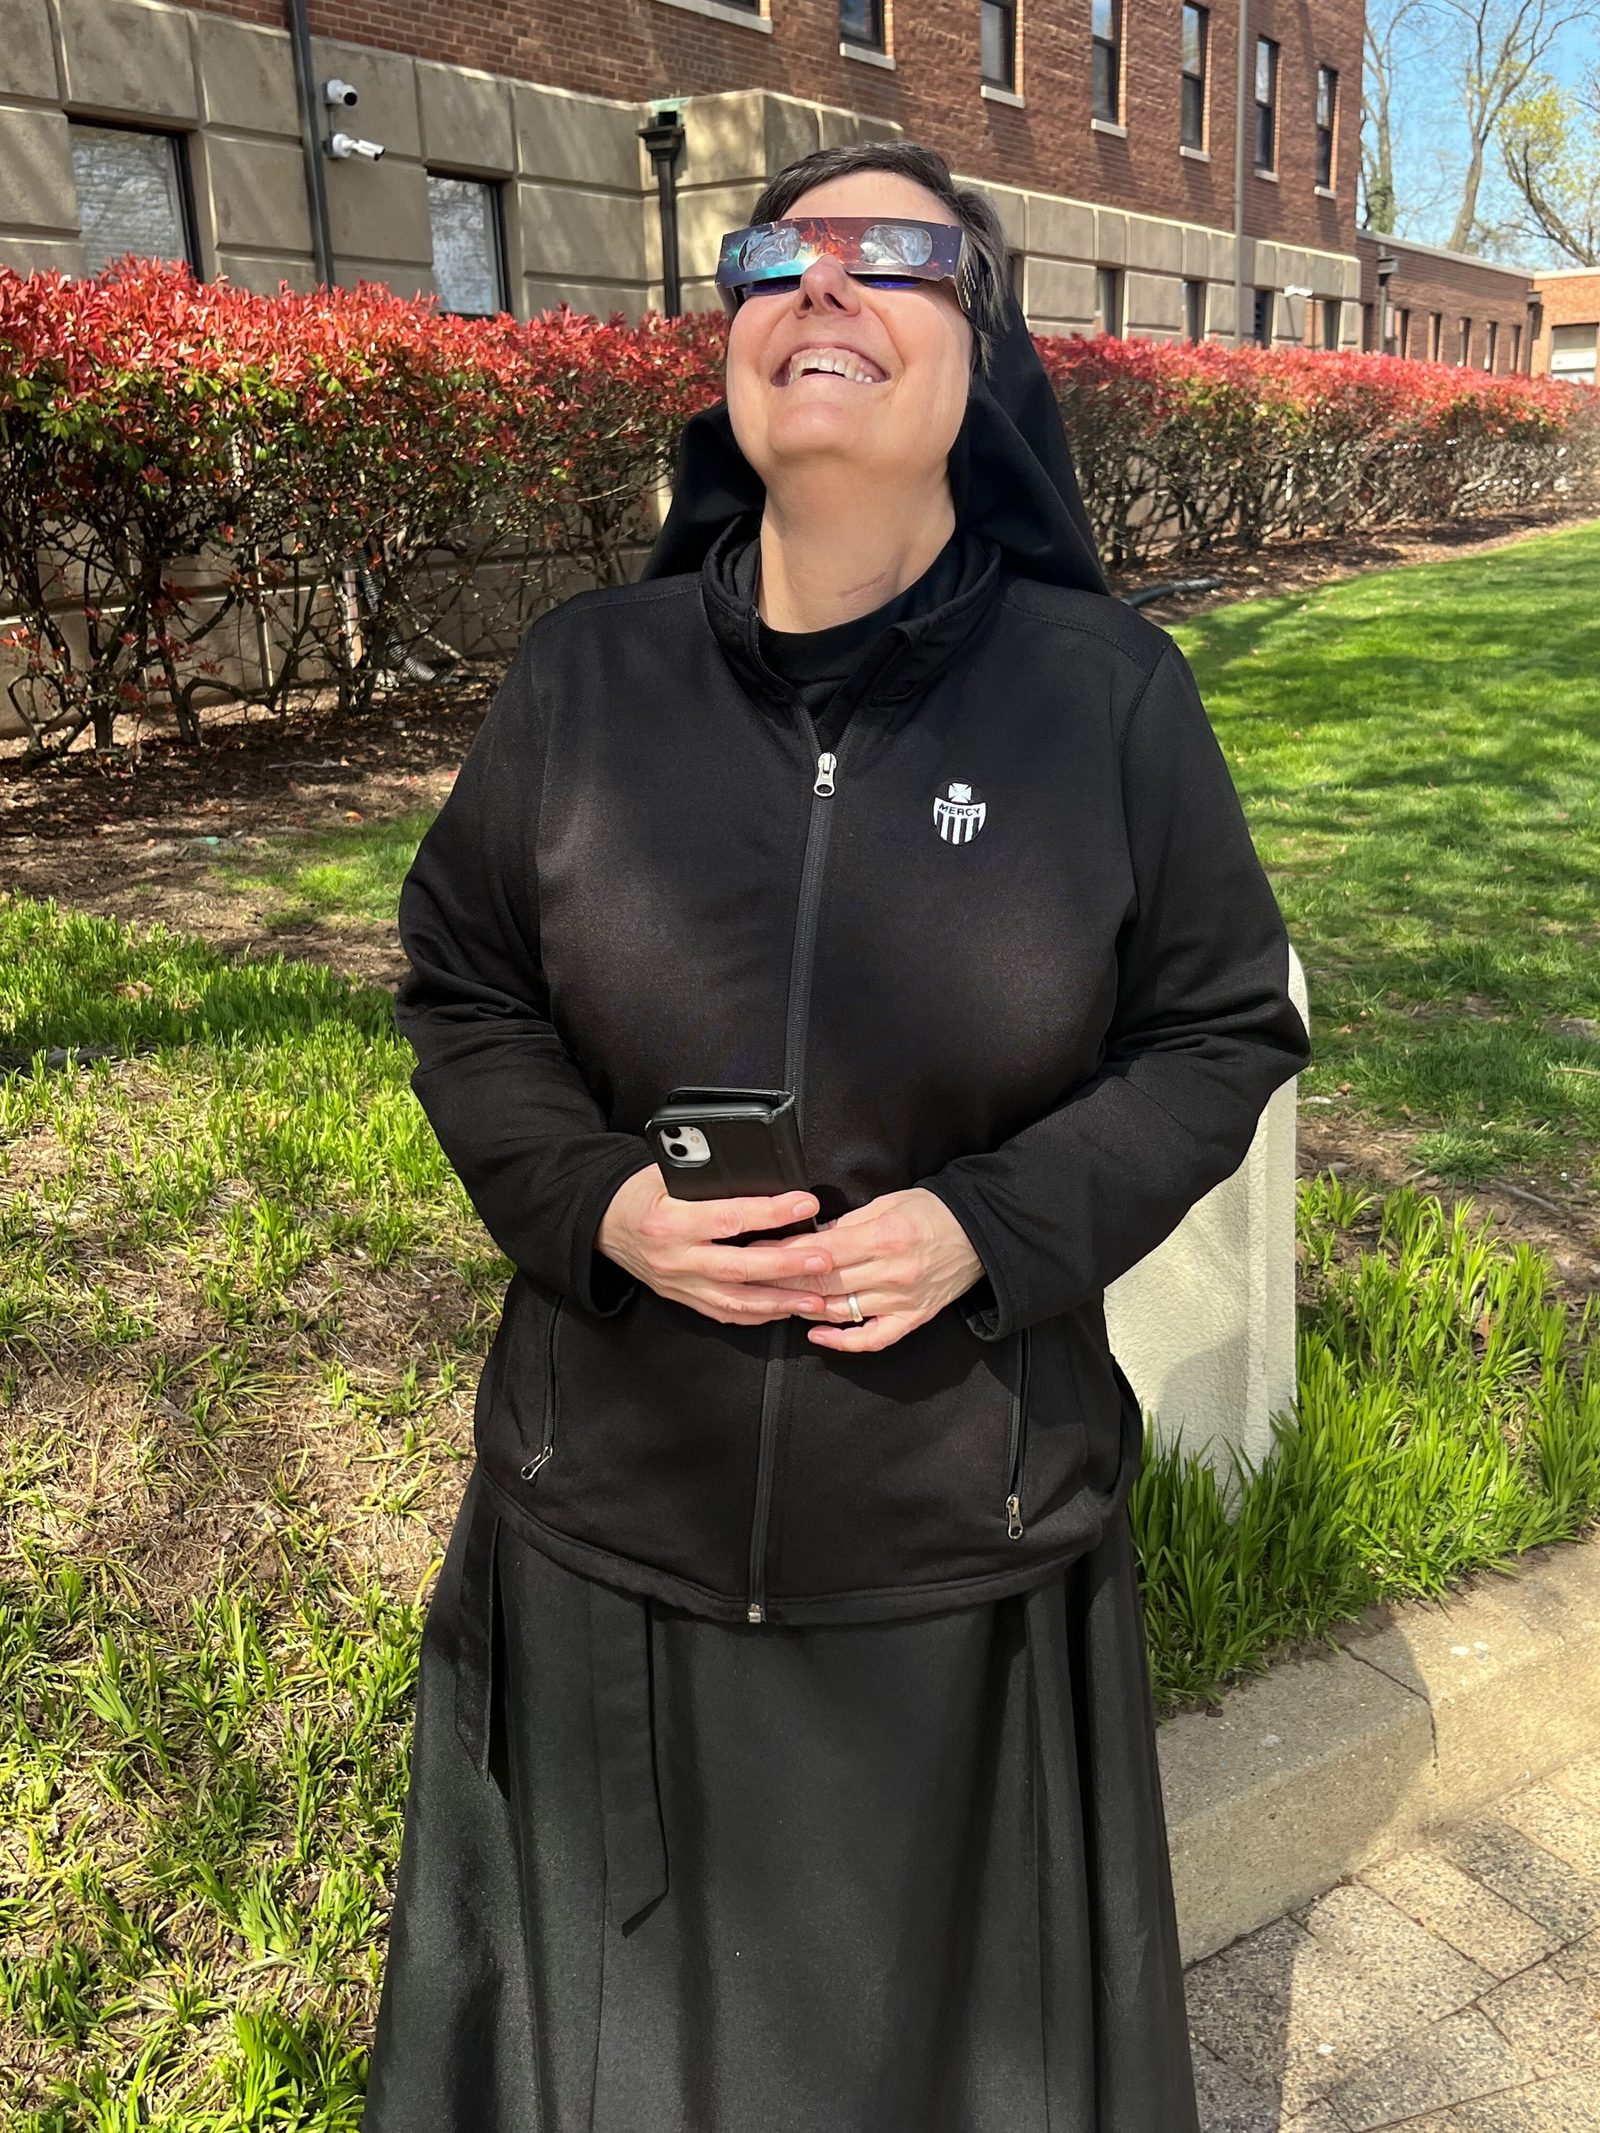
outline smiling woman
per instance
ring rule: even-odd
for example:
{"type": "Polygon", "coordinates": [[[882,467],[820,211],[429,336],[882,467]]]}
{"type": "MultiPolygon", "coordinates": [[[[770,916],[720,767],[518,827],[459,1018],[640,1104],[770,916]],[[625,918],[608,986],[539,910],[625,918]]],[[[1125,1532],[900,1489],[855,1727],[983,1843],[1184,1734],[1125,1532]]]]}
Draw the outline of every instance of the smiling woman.
{"type": "Polygon", "coordinates": [[[1050,386],[1006,281],[994,212],[923,146],[822,150],[778,174],[722,249],[717,279],[730,312],[725,397],[685,424],[669,516],[637,585],[581,593],[535,624],[401,890],[399,1024],[419,1055],[412,1085],[487,1228],[516,1268],[477,1399],[475,1467],[427,1623],[405,1835],[365,2122],[367,2133],[1045,2133],[1198,2133],[1128,1494],[1141,1464],[1143,1416],[1107,1345],[1102,1292],[1243,1159],[1268,1096],[1307,1061],[1282,921],[1188,670],[1166,635],[1106,594],[1050,386]],[[685,1084],[792,1092],[809,1189],[700,1202],[674,1198],[643,1129],[667,1090],[685,1084]]]}

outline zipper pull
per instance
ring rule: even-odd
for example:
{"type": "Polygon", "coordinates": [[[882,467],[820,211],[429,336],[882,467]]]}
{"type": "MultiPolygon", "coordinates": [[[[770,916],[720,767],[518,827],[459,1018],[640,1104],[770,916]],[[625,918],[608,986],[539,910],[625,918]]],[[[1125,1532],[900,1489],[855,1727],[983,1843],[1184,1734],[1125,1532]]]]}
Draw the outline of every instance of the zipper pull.
{"type": "Polygon", "coordinates": [[[764,1620],[764,1609],[760,1603],[751,1603],[747,1608],[747,1620],[753,1624],[761,1624],[764,1620]]]}
{"type": "Polygon", "coordinates": [[[1008,1537],[1015,1539],[1022,1537],[1024,1529],[1021,1513],[1019,1494],[1010,1494],[1005,1501],[1008,1514],[1008,1537]]]}
{"type": "Polygon", "coordinates": [[[813,786],[813,792],[820,796],[831,795],[835,789],[835,775],[837,760],[834,753],[825,751],[819,755],[817,763],[817,776],[813,786]]]}

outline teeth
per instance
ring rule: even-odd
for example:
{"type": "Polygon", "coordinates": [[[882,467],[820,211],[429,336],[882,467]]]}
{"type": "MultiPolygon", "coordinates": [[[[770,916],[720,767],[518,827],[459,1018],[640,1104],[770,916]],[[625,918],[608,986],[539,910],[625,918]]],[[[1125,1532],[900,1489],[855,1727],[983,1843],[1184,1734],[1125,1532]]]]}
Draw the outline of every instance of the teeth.
{"type": "Polygon", "coordinates": [[[820,370],[843,376],[855,382],[872,384],[880,381],[851,357],[839,350],[803,350],[791,359],[788,369],[788,377],[791,382],[807,372],[820,370]]]}

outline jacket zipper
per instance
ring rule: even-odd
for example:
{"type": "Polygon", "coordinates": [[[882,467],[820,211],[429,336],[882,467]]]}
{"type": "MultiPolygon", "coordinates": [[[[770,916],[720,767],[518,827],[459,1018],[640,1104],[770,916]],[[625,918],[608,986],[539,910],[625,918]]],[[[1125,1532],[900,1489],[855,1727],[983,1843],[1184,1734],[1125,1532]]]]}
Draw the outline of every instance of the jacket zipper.
{"type": "Polygon", "coordinates": [[[1022,1494],[1026,1453],[1028,1369],[1030,1328],[1020,1329],[1017,1368],[1012,1400],[1010,1445],[1007,1488],[1005,1503],[1008,1537],[1014,1540],[1023,1537],[1022,1494]]]}
{"type": "Polygon", "coordinates": [[[546,1346],[546,1378],[543,1423],[539,1450],[520,1470],[522,1480],[531,1483],[552,1455],[555,1445],[556,1401],[556,1341],[559,1317],[566,1298],[562,1296],[557,1298],[548,1320],[546,1346]]]}
{"type": "MultiPolygon", "coordinates": [[[[786,1025],[784,1085],[793,1092],[798,1114],[821,882],[831,820],[827,801],[836,791],[838,755],[821,749],[811,715],[797,699],[811,743],[815,766],[791,961],[791,976],[786,1025]]],[[[789,1321],[780,1317],[770,1323],[761,1412],[756,1498],[750,1539],[747,1620],[754,1625],[766,1620],[766,1558],[770,1518],[783,1355],[789,1321]]]]}

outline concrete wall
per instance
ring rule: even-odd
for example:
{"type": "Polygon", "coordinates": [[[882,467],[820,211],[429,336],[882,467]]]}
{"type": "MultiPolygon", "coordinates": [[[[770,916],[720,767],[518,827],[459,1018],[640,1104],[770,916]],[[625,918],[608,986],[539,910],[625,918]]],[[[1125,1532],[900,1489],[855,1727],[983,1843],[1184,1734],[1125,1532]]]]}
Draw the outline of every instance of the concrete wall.
{"type": "MultiPolygon", "coordinates": [[[[289,37],[281,27],[159,0],[8,0],[7,38],[0,41],[0,155],[9,179],[0,202],[0,264],[83,269],[69,142],[70,119],[143,125],[179,135],[192,186],[197,267],[262,290],[311,282],[312,247],[289,37]]],[[[338,279],[378,278],[404,294],[433,290],[425,174],[429,167],[496,183],[505,231],[510,309],[525,317],[562,301],[603,316],[665,306],[659,219],[651,167],[637,132],[652,108],[365,44],[320,38],[314,44],[319,79],[338,74],[361,91],[348,128],[384,142],[382,162],[325,160],[338,279]]],[[[1209,331],[1231,332],[1232,235],[1205,220],[1211,203],[1200,201],[1193,216],[1164,214],[1001,179],[977,165],[956,175],[989,194],[1022,261],[1023,303],[1037,331],[1093,331],[1096,266],[1123,272],[1125,330],[1164,338],[1183,332],[1185,279],[1206,281],[1209,331]]],[[[680,261],[690,308],[715,304],[710,277],[721,231],[745,216],[769,173],[818,145],[901,136],[898,119],[760,88],[730,88],[678,98],[688,132],[679,165],[680,261]]],[[[1356,295],[1354,253],[1254,236],[1246,239],[1245,285],[1304,286],[1335,301],[1356,295]]],[[[1279,339],[1301,339],[1301,317],[1291,301],[1278,305],[1279,339]]],[[[1345,306],[1352,341],[1358,314],[1345,306]]]]}

